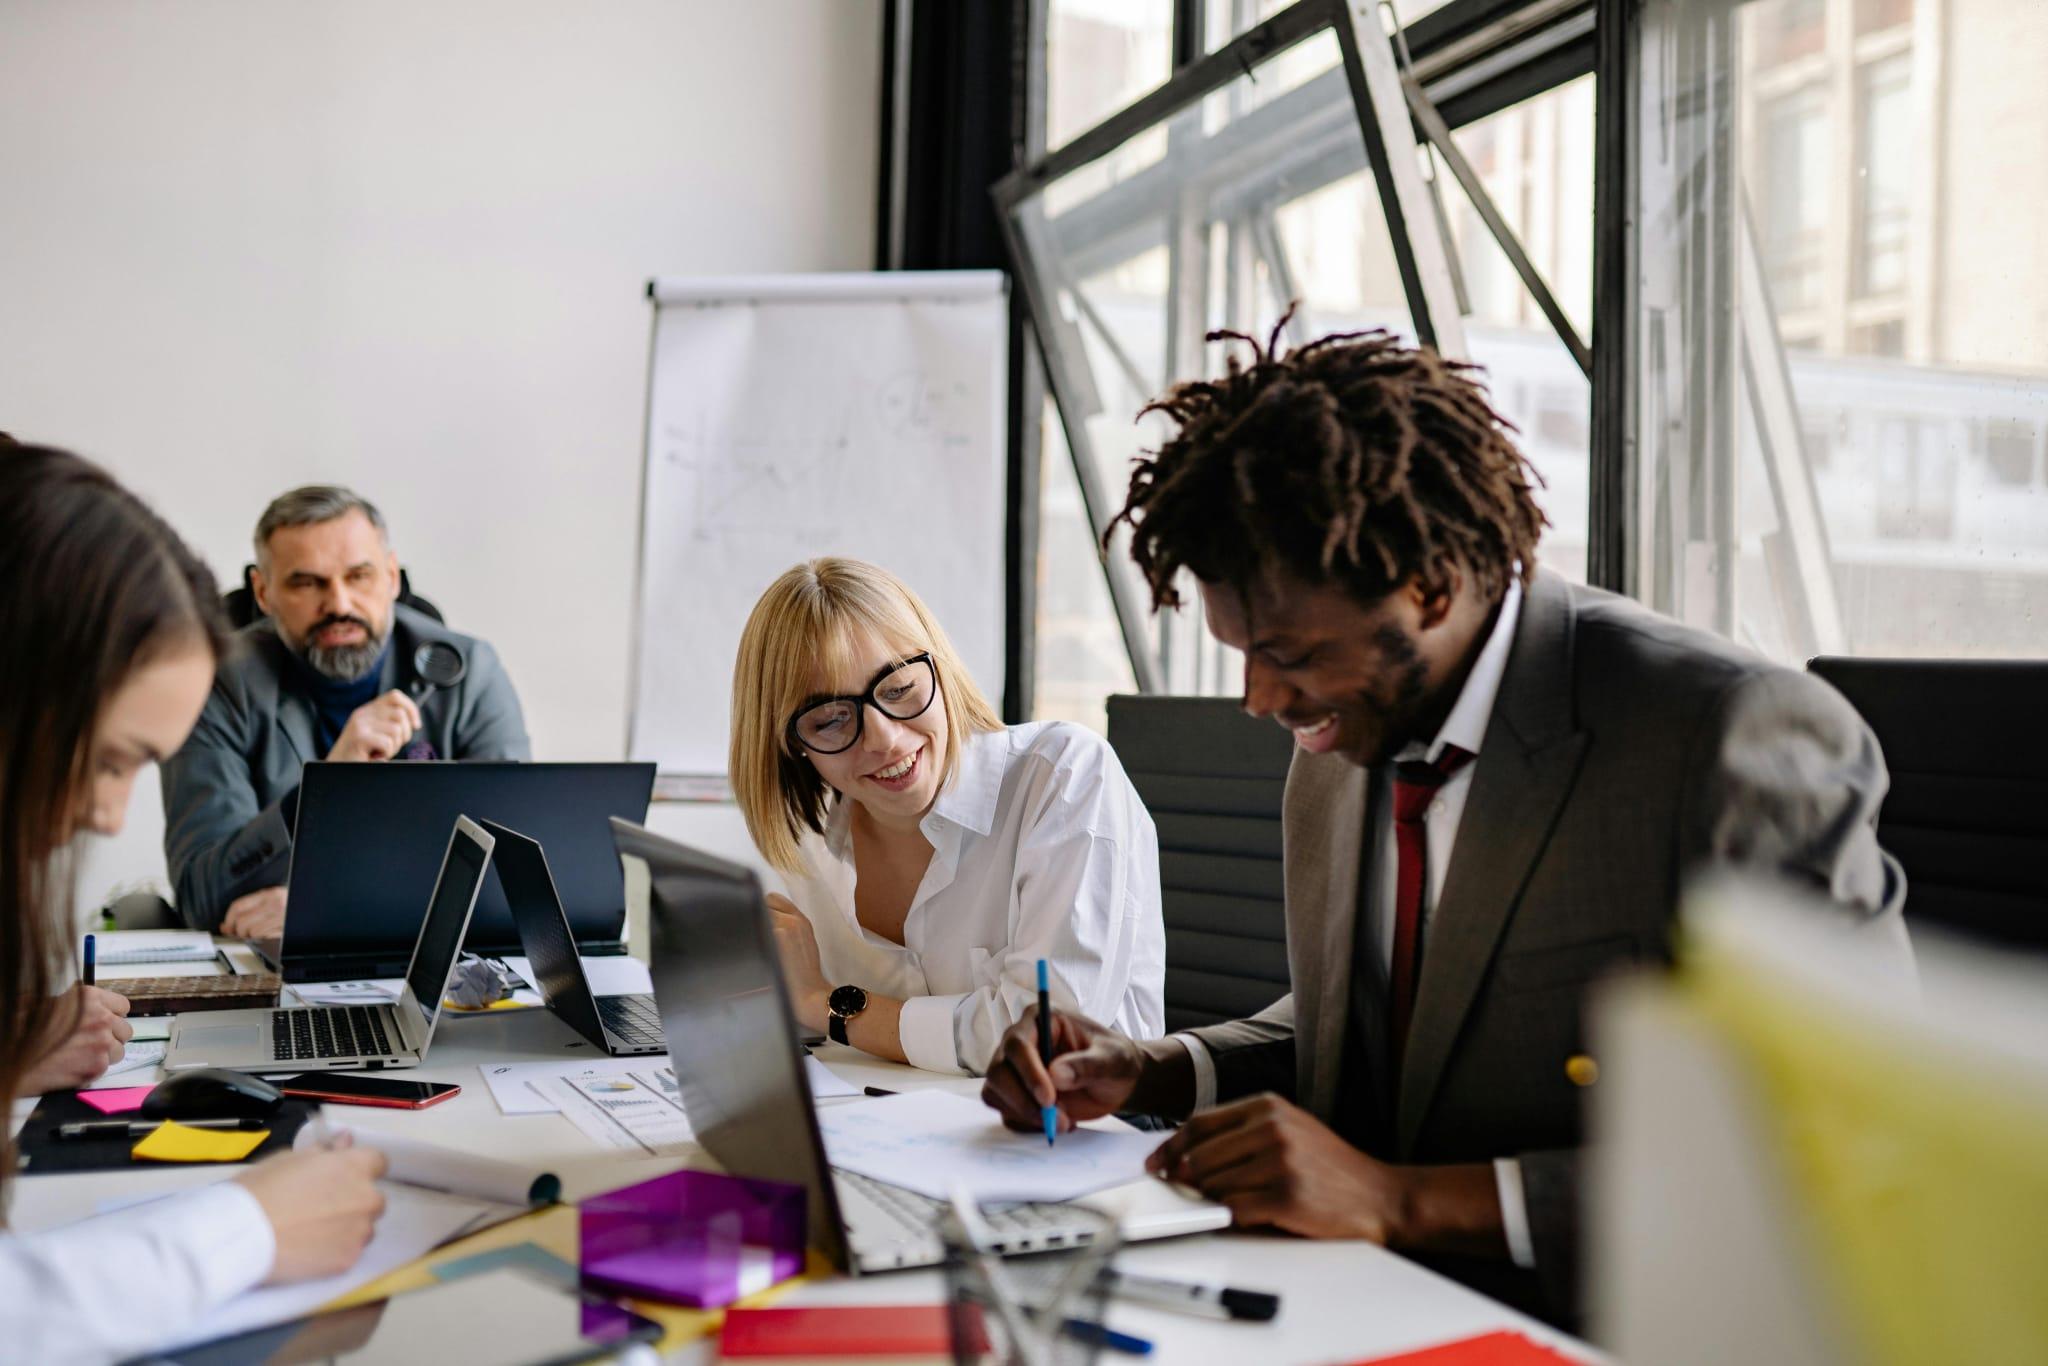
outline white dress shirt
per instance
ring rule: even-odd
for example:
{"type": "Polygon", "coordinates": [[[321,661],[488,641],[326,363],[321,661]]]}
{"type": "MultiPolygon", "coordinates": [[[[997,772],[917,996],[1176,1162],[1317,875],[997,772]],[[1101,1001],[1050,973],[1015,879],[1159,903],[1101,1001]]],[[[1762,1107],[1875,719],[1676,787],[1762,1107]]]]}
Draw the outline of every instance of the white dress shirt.
{"type": "Polygon", "coordinates": [[[0,1235],[0,1358],[37,1363],[108,1362],[144,1353],[186,1337],[206,1313],[261,1283],[276,1256],[273,1229],[258,1200],[239,1183],[229,1180],[147,1204],[29,1235],[0,1235]]]}
{"type": "Polygon", "coordinates": [[[788,893],[814,928],[827,981],[903,999],[899,1039],[910,1063],[929,1070],[980,1073],[1003,1032],[1036,1000],[1036,962],[1047,959],[1052,1001],[1138,1039],[1163,1033],[1164,938],[1155,826],[1106,741],[1080,726],[1056,722],[1027,724],[975,735],[963,745],[952,780],[920,822],[934,853],[910,905],[900,946],[864,928],[857,920],[849,801],[834,800],[822,836],[806,835],[801,846],[802,872],[788,880],[788,893]]]}
{"type": "MultiPolygon", "coordinates": [[[[1437,762],[1447,747],[1456,746],[1475,757],[1444,781],[1424,814],[1425,861],[1420,927],[1425,949],[1474,774],[1484,759],[1481,746],[1505,669],[1519,615],[1523,591],[1519,579],[1510,582],[1493,626],[1444,723],[1429,743],[1412,742],[1395,755],[1396,762],[1437,762]]],[[[1392,817],[1391,780],[1384,769],[1375,772],[1368,805],[1372,858],[1364,907],[1364,931],[1373,936],[1381,966],[1391,975],[1398,873],[1398,853],[1392,817]]],[[[1527,1269],[1535,1264],[1518,1161],[1497,1158],[1495,1170],[1505,1233],[1514,1263],[1527,1269]]],[[[1206,1048],[1190,1035],[1176,1035],[1188,1049],[1195,1068],[1197,1110],[1213,1105],[1217,1096],[1214,1066],[1206,1048]]]]}

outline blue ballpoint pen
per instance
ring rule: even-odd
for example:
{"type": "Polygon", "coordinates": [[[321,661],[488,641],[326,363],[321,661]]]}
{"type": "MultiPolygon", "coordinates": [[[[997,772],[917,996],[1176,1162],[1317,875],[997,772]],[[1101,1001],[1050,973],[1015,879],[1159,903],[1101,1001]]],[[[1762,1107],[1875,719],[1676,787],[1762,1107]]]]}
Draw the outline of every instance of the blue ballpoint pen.
{"type": "MultiPolygon", "coordinates": [[[[1046,960],[1040,959],[1037,963],[1037,983],[1038,991],[1037,1014],[1038,1046],[1042,1063],[1050,1063],[1052,1056],[1052,1031],[1050,1010],[1048,969],[1046,960]]],[[[1045,1134],[1049,1145],[1054,1143],[1057,1130],[1057,1105],[1041,1106],[1045,1134]]]]}
{"type": "Polygon", "coordinates": [[[82,985],[91,986],[96,984],[96,936],[88,932],[83,938],[82,985]]]}

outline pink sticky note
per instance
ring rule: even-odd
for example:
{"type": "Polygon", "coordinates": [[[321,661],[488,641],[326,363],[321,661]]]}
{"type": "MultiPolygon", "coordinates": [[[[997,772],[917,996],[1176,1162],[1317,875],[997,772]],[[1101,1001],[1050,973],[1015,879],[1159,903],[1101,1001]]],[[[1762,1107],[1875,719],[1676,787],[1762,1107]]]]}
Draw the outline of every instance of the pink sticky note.
{"type": "Polygon", "coordinates": [[[106,1115],[124,1114],[138,1110],[146,1097],[153,1088],[149,1086],[138,1086],[81,1091],[78,1098],[88,1105],[106,1115]]]}

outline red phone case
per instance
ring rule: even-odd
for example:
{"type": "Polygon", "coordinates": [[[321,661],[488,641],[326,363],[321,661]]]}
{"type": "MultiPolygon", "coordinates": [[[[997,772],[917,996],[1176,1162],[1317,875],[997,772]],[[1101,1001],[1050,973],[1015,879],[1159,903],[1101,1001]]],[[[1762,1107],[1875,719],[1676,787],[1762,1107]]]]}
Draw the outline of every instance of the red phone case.
{"type": "Polygon", "coordinates": [[[326,1092],[310,1088],[280,1087],[282,1094],[297,1098],[318,1100],[331,1103],[414,1110],[428,1108],[460,1093],[460,1084],[444,1084],[450,1088],[419,1101],[326,1092]]]}

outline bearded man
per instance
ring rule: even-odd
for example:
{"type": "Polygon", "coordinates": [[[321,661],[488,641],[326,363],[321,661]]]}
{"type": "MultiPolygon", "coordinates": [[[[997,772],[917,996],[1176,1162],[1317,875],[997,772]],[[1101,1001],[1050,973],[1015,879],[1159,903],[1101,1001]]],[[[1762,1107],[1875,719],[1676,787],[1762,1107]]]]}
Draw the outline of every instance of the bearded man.
{"type": "Polygon", "coordinates": [[[179,913],[190,926],[251,939],[276,939],[285,924],[285,888],[301,767],[308,760],[371,762],[420,759],[527,760],[530,748],[516,691],[490,644],[455,632],[399,601],[401,571],[382,516],[372,503],[346,488],[317,484],[289,491],[270,503],[255,528],[252,589],[261,618],[242,630],[218,671],[210,697],[186,745],[162,767],[167,857],[179,913]],[[418,676],[422,648],[431,644],[462,661],[459,681],[428,688],[418,676]]]}

